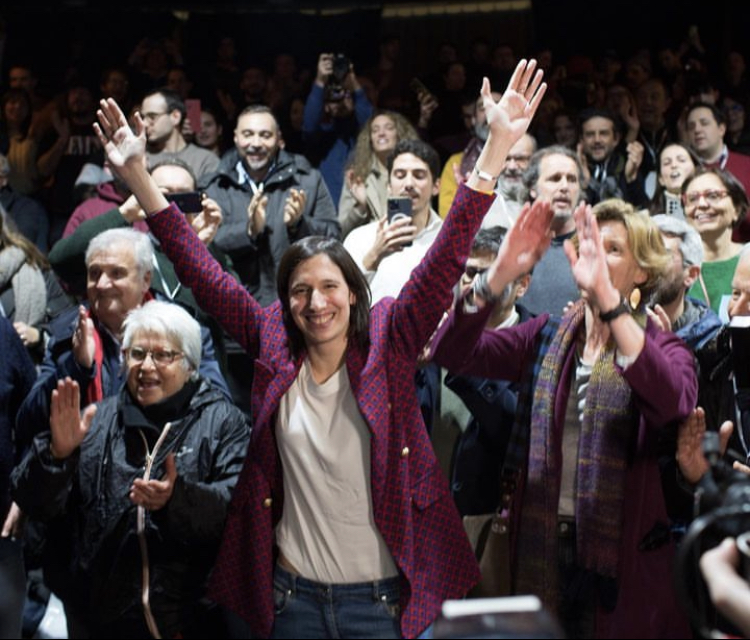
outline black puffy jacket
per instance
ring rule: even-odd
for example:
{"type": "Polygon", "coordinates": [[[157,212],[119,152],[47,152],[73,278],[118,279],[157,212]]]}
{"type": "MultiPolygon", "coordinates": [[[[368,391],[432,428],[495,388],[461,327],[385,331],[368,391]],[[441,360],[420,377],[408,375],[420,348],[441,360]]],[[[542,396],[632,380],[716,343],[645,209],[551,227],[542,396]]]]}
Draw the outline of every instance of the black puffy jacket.
{"type": "MultiPolygon", "coordinates": [[[[58,554],[58,584],[51,584],[65,602],[66,610],[75,612],[94,637],[140,637],[148,635],[140,602],[143,565],[136,529],[137,509],[128,496],[133,480],[143,476],[146,457],[146,442],[151,451],[160,433],[145,423],[126,423],[123,407],[127,404],[126,389],[118,396],[108,398],[99,403],[93,423],[78,451],[61,462],[50,457],[50,432],[39,434],[24,461],[13,473],[14,497],[24,512],[36,519],[55,522],[53,551],[58,554]]],[[[157,451],[150,478],[162,478],[167,453],[175,453],[178,475],[171,498],[163,509],[146,513],[145,538],[147,542],[151,608],[162,636],[193,635],[195,619],[201,617],[199,602],[220,541],[230,497],[243,463],[250,433],[243,414],[206,381],[201,381],[183,418],[172,422],[168,434],[157,451]]]]}

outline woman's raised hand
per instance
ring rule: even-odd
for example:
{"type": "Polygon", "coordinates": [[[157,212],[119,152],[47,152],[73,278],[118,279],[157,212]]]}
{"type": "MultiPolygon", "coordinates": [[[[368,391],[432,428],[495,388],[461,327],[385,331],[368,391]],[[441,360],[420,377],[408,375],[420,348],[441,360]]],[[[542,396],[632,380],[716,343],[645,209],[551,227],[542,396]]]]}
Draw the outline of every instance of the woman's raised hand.
{"type": "Polygon", "coordinates": [[[566,240],[564,246],[565,252],[569,260],[574,278],[583,296],[592,305],[599,308],[601,303],[608,302],[610,307],[616,305],[620,295],[611,283],[606,256],[597,221],[590,206],[582,202],[576,208],[573,214],[576,225],[578,248],[577,252],[572,240],[566,240]]]}
{"type": "Polygon", "coordinates": [[[50,424],[51,438],[50,451],[55,459],[66,459],[79,447],[90,427],[96,410],[96,405],[90,405],[84,412],[82,417],[80,413],[80,389],[78,383],[69,378],[58,380],[57,387],[52,393],[50,409],[50,424]]]}
{"type": "Polygon", "coordinates": [[[504,133],[512,138],[513,142],[517,141],[526,132],[535,113],[545,93],[547,85],[541,81],[544,73],[540,70],[536,71],[536,60],[520,60],[500,100],[496,102],[492,96],[489,79],[485,78],[482,86],[481,93],[487,121],[491,131],[497,134],[504,133]]]}
{"type": "Polygon", "coordinates": [[[114,170],[119,173],[129,165],[135,162],[143,164],[145,160],[146,139],[144,123],[138,111],[134,115],[135,133],[131,128],[124,114],[115,101],[112,98],[100,101],[100,107],[97,111],[98,123],[94,123],[94,129],[106,153],[108,159],[114,170]]]}
{"type": "Polygon", "coordinates": [[[509,230],[504,239],[497,257],[488,271],[488,282],[493,294],[499,294],[505,286],[531,271],[534,266],[541,258],[549,246],[553,235],[550,227],[554,214],[549,203],[542,200],[538,200],[532,204],[527,203],[522,209],[516,224],[509,230]]]}

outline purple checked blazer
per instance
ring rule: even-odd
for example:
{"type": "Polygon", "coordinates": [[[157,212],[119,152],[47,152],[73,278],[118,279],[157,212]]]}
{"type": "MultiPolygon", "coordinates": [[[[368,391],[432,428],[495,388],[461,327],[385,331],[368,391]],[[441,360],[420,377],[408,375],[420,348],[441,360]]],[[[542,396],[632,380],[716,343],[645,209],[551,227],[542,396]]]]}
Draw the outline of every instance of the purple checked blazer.
{"type": "MultiPolygon", "coordinates": [[[[436,617],[444,599],[462,597],[479,578],[478,568],[419,412],[414,383],[416,359],[452,300],[452,288],[459,279],[474,236],[494,197],[462,187],[437,239],[396,300],[388,297],[374,306],[370,315],[370,348],[366,351],[350,345],[346,358],[347,371],[358,406],[371,432],[371,482],[375,522],[399,569],[401,581],[401,629],[404,637],[417,637],[436,617]]],[[[262,309],[243,287],[217,265],[174,205],[149,218],[149,224],[173,263],[183,284],[190,287],[202,308],[215,317],[255,360],[252,400],[253,430],[247,458],[233,496],[221,548],[209,587],[209,596],[247,619],[255,636],[269,637],[273,626],[274,527],[281,515],[283,496],[282,471],[275,438],[275,418],[280,401],[298,374],[305,355],[292,359],[279,302],[262,309]]]]}

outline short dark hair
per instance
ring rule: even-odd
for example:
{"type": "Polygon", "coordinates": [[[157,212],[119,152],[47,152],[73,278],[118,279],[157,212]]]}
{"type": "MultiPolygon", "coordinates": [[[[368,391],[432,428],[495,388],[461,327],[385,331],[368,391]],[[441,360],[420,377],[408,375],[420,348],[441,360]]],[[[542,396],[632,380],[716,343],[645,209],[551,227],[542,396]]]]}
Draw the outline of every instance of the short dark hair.
{"type": "Polygon", "coordinates": [[[686,121],[694,110],[700,108],[704,108],[710,110],[718,126],[719,125],[726,125],[726,119],[722,111],[716,105],[704,102],[696,102],[688,106],[686,114],[686,121]]]}
{"type": "Polygon", "coordinates": [[[306,346],[302,333],[295,323],[291,315],[289,297],[289,285],[295,269],[303,262],[319,254],[325,254],[341,271],[350,290],[354,294],[356,301],[352,306],[348,331],[349,341],[365,349],[369,346],[369,319],[371,299],[370,288],[362,272],[341,242],[335,239],[321,236],[309,236],[292,244],[285,252],[280,262],[277,273],[277,293],[281,304],[283,320],[289,339],[291,352],[296,357],[306,346]]]}
{"type": "Polygon", "coordinates": [[[271,108],[266,105],[258,104],[250,105],[246,107],[239,113],[235,124],[235,128],[240,119],[245,115],[252,114],[268,114],[273,118],[277,131],[280,132],[280,127],[278,119],[271,108]]]}
{"type": "Polygon", "coordinates": [[[620,126],[619,119],[610,110],[601,108],[592,107],[583,110],[579,115],[579,129],[581,129],[586,122],[593,118],[602,118],[610,120],[612,122],[615,133],[619,133],[620,126]]]}
{"type": "Polygon", "coordinates": [[[165,100],[167,108],[167,113],[171,113],[176,110],[180,112],[181,116],[180,121],[180,126],[187,114],[187,110],[184,102],[177,92],[165,87],[161,87],[146,94],[142,100],[154,95],[161,95],[165,100]]]}
{"type": "Polygon", "coordinates": [[[395,158],[403,154],[409,153],[419,158],[427,164],[434,183],[440,176],[440,162],[439,155],[432,146],[419,139],[414,140],[400,140],[388,157],[387,162],[387,167],[388,175],[390,176],[395,158]]]}

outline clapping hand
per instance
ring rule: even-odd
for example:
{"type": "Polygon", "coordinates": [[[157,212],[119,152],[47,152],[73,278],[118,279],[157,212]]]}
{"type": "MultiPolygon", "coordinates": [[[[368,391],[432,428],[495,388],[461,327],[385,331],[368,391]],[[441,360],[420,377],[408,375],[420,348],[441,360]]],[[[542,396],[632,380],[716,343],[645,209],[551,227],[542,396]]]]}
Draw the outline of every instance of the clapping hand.
{"type": "Polygon", "coordinates": [[[621,297],[610,280],[609,270],[605,251],[597,222],[590,205],[580,202],[573,214],[576,225],[578,244],[578,252],[570,240],[565,240],[564,249],[570,263],[574,278],[583,296],[590,304],[598,309],[602,308],[602,303],[607,308],[612,308],[617,304],[621,297]]]}
{"type": "Polygon", "coordinates": [[[135,479],[131,487],[129,495],[130,501],[151,511],[160,510],[166,505],[172,495],[178,474],[176,469],[174,453],[169,453],[165,460],[165,474],[162,480],[157,480],[151,479],[147,480],[140,478],[135,479]]]}

